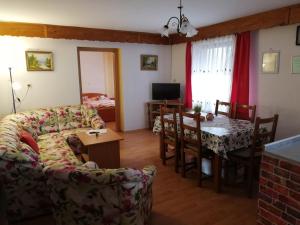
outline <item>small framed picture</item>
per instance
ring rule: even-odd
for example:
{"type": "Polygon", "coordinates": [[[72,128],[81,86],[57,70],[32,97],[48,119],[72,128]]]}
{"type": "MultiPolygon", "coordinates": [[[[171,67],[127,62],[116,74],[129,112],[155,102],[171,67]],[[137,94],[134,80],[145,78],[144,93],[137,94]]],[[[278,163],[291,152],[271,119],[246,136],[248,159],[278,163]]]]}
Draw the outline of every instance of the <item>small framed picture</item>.
{"type": "Polygon", "coordinates": [[[262,73],[267,74],[278,74],[279,72],[279,61],[280,53],[278,52],[273,51],[271,52],[264,52],[262,58],[262,73]]]}
{"type": "Polygon", "coordinates": [[[300,56],[292,56],[292,60],[291,67],[292,67],[291,70],[292,74],[300,74],[300,56]]]}
{"type": "Polygon", "coordinates": [[[300,45],[300,26],[297,26],[296,40],[296,45],[300,45]]]}
{"type": "Polygon", "coordinates": [[[26,57],[27,71],[52,71],[54,70],[53,63],[53,54],[52,52],[40,51],[26,51],[25,53],[26,57]]]}
{"type": "Polygon", "coordinates": [[[141,55],[141,70],[145,70],[156,71],[158,67],[158,56],[156,55],[141,55]]]}

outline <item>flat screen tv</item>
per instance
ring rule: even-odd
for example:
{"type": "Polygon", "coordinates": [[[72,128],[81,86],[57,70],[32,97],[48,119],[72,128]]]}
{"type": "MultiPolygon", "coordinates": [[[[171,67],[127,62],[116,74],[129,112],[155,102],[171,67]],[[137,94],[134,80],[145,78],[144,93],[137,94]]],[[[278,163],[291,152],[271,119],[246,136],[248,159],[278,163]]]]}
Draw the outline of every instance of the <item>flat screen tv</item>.
{"type": "Polygon", "coordinates": [[[155,100],[168,100],[179,99],[180,97],[180,83],[152,83],[152,99],[155,100]]]}

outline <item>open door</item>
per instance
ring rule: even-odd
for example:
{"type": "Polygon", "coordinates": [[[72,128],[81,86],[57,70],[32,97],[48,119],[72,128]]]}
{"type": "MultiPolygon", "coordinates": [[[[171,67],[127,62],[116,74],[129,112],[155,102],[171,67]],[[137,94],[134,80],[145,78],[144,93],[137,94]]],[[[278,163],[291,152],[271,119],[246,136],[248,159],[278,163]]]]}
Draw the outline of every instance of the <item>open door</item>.
{"type": "Polygon", "coordinates": [[[120,87],[119,64],[118,59],[119,61],[118,49],[106,48],[77,47],[78,58],[79,76],[80,92],[81,104],[87,104],[91,105],[97,109],[99,114],[106,123],[106,126],[116,131],[121,131],[121,125],[120,92],[120,87]]]}

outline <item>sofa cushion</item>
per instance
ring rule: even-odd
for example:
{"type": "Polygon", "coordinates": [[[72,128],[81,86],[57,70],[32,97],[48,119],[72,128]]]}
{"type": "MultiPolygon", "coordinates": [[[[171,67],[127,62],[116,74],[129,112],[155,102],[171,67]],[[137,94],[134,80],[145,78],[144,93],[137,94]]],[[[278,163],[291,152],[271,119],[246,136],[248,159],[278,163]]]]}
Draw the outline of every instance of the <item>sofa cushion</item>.
{"type": "Polygon", "coordinates": [[[24,143],[25,143],[31,147],[38,155],[39,153],[39,148],[36,142],[30,133],[26,131],[22,130],[20,133],[20,140],[24,143]]]}
{"type": "Polygon", "coordinates": [[[92,128],[78,128],[76,129],[64,130],[59,133],[66,139],[70,136],[73,135],[75,135],[82,132],[86,132],[92,128]]]}
{"type": "Polygon", "coordinates": [[[40,158],[44,165],[48,167],[53,167],[51,166],[57,165],[60,167],[78,166],[83,164],[76,158],[76,157],[68,145],[65,138],[59,133],[51,133],[39,136],[39,140],[38,143],[40,150],[40,158]]]}
{"type": "Polygon", "coordinates": [[[97,110],[94,108],[88,105],[83,104],[85,105],[81,105],[82,121],[83,126],[87,127],[91,127],[91,122],[92,118],[98,116],[97,110]]]}
{"type": "Polygon", "coordinates": [[[23,156],[21,152],[18,151],[20,144],[19,128],[17,124],[15,122],[11,121],[10,116],[1,120],[0,125],[0,159],[5,160],[12,161],[16,160],[17,161],[27,161],[25,156],[23,156]]]}
{"type": "Polygon", "coordinates": [[[57,113],[59,130],[61,131],[64,130],[77,128],[81,128],[82,126],[82,116],[80,104],[75,106],[68,106],[58,107],[55,109],[57,113]]]}
{"type": "Polygon", "coordinates": [[[20,117],[19,122],[23,128],[27,130],[30,128],[38,135],[44,134],[47,133],[56,132],[58,131],[57,116],[56,112],[54,109],[50,108],[46,108],[44,109],[40,109],[32,111],[29,111],[18,113],[17,117],[20,117]]]}

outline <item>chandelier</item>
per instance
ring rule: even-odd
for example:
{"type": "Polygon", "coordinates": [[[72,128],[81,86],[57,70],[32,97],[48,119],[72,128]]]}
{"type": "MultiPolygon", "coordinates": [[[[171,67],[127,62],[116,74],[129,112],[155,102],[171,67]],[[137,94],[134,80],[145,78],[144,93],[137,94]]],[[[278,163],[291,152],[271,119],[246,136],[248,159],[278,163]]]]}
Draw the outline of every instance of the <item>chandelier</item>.
{"type": "Polygon", "coordinates": [[[197,34],[198,32],[190,23],[186,16],[183,14],[182,13],[182,8],[183,8],[182,4],[182,0],[180,0],[180,5],[178,6],[179,12],[179,18],[175,16],[169,18],[169,19],[166,25],[162,28],[161,35],[163,37],[169,37],[169,34],[172,29],[169,27],[176,27],[177,32],[180,36],[181,35],[188,37],[191,37],[197,34]],[[171,22],[172,20],[172,24],[171,22]]]}

